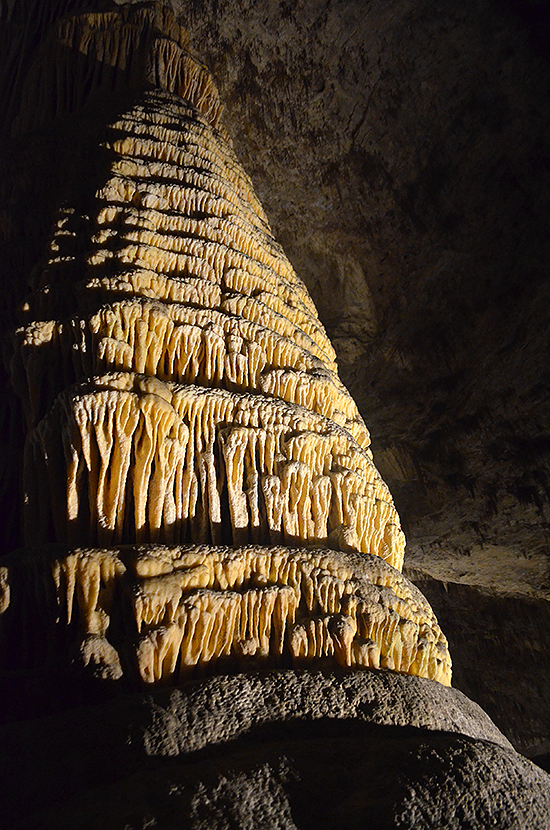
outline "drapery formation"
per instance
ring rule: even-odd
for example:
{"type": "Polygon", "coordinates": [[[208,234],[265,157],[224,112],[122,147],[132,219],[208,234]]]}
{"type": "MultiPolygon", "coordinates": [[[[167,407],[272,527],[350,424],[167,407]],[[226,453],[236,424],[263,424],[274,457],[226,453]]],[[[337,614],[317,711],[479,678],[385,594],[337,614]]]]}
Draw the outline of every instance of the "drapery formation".
{"type": "MultiPolygon", "coordinates": [[[[54,625],[57,638],[103,678],[137,677],[147,683],[245,667],[311,665],[393,669],[450,683],[450,662],[445,639],[427,602],[401,574],[405,541],[392,498],[373,463],[368,432],[349,393],[338,378],[334,352],[306,290],[271,233],[267,220],[220,121],[221,106],[209,72],[188,49],[184,31],[166,11],[130,7],[120,12],[70,18],[58,24],[31,75],[16,130],[36,129],[52,118],[95,106],[106,88],[116,110],[93,151],[94,186],[85,205],[67,199],[59,207],[46,258],[23,310],[27,321],[15,332],[11,371],[14,386],[22,400],[28,427],[24,456],[24,553],[13,554],[1,577],[5,639],[31,618],[37,626],[54,625]],[[14,586],[31,585],[19,599],[14,586]]],[[[25,660],[39,663],[41,651],[30,639],[25,660]]]]}

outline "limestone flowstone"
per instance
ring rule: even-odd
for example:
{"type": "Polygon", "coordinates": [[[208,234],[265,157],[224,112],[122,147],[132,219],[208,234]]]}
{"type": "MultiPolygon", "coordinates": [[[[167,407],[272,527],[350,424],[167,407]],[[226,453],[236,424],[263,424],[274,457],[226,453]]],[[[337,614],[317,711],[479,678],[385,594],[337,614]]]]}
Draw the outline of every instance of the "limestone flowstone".
{"type": "MultiPolygon", "coordinates": [[[[91,670],[104,677],[139,676],[144,683],[176,682],[219,672],[269,667],[384,668],[450,683],[450,664],[446,642],[429,605],[417,589],[379,557],[326,550],[267,546],[225,547],[209,545],[146,546],[76,550],[60,555],[58,550],[33,550],[11,559],[13,578],[33,587],[5,619],[5,640],[14,638],[17,630],[35,625],[66,627],[62,648],[79,653],[91,670]],[[111,619],[124,607],[125,632],[111,619]]],[[[30,647],[27,663],[41,669],[42,652],[30,647]]],[[[3,596],[7,595],[9,579],[3,578],[3,596]]]]}
{"type": "MultiPolygon", "coordinates": [[[[24,553],[11,555],[2,573],[3,644],[12,639],[18,625],[46,627],[50,617],[83,663],[105,678],[131,677],[150,684],[257,666],[334,665],[349,669],[384,668],[450,683],[450,661],[446,641],[427,602],[401,574],[405,541],[390,493],[374,466],[368,433],[355,404],[338,377],[334,352],[306,289],[273,236],[261,206],[221,124],[221,105],[209,72],[189,50],[185,33],[167,12],[141,6],[110,13],[63,19],[53,33],[34,70],[66,77],[70,54],[92,62],[85,91],[74,78],[67,82],[66,101],[56,98],[53,117],[78,104],[85,108],[103,84],[95,63],[112,69],[112,89],[130,89],[91,151],[97,177],[84,210],[81,199],[60,204],[44,263],[23,309],[26,322],[14,333],[10,376],[23,404],[28,426],[24,457],[24,553]]],[[[45,99],[33,109],[34,126],[48,116],[45,99]]],[[[28,661],[39,666],[42,648],[29,646],[28,661]]]]}
{"type": "MultiPolygon", "coordinates": [[[[27,73],[13,132],[42,159],[55,159],[48,215],[53,221],[47,236],[38,228],[28,271],[29,291],[12,343],[10,374],[26,420],[22,466],[24,541],[0,560],[0,691],[8,700],[0,715],[0,804],[10,827],[68,828],[191,827],[197,830],[298,827],[548,828],[549,778],[518,755],[478,707],[452,688],[448,644],[425,597],[401,573],[405,541],[391,495],[373,463],[368,432],[337,372],[335,354],[308,294],[276,240],[221,122],[222,108],[211,75],[191,50],[178,19],[159,2],[99,3],[104,12],[75,15],[82,0],[74,0],[70,13],[51,28],[27,73]]],[[[59,9],[35,0],[47,26],[59,9]]]]}

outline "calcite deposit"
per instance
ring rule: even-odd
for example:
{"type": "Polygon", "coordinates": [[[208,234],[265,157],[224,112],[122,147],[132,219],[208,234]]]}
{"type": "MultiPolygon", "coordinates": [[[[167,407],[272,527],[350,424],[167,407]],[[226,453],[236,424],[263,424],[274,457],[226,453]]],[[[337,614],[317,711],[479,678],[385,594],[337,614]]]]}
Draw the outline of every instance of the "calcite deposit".
{"type": "MultiPolygon", "coordinates": [[[[183,679],[197,671],[225,671],[249,665],[333,664],[349,668],[386,668],[450,683],[450,662],[445,639],[428,604],[401,574],[405,540],[390,493],[373,464],[369,435],[352,398],[338,378],[335,355],[307,291],[272,235],[264,212],[220,122],[221,106],[209,72],[188,49],[185,33],[167,13],[139,7],[120,14],[87,15],[60,21],[35,71],[67,73],[67,56],[74,52],[112,68],[115,88],[121,76],[136,90],[131,103],[109,121],[94,153],[102,174],[85,213],[77,203],[60,205],[44,265],[22,310],[27,321],[15,332],[11,374],[29,425],[24,458],[24,527],[27,552],[7,568],[31,568],[38,591],[33,607],[45,622],[52,613],[60,626],[77,624],[80,659],[104,677],[138,676],[146,683],[183,679]],[[126,639],[111,622],[113,602],[126,620],[126,639]],[[135,73],[140,65],[146,81],[141,90],[135,73]],[[51,557],[52,542],[68,551],[51,557]],[[70,313],[57,317],[61,304],[70,313]]],[[[94,80],[86,92],[93,99],[94,80]]]]}
{"type": "MultiPolygon", "coordinates": [[[[173,547],[148,545],[105,549],[79,549],[60,555],[58,550],[38,549],[13,557],[13,573],[26,574],[27,605],[13,614],[10,634],[37,624],[55,640],[54,627],[64,627],[63,648],[80,653],[82,661],[99,677],[118,679],[124,672],[147,683],[176,682],[199,678],[206,674],[266,667],[384,668],[450,683],[450,667],[446,641],[426,600],[409,581],[378,557],[318,549],[258,546],[234,547],[190,545],[173,547]],[[113,621],[122,608],[132,647],[113,621]]],[[[42,649],[30,646],[26,659],[28,666],[41,667],[42,649]]],[[[6,580],[0,595],[9,599],[6,580]]]]}
{"type": "MultiPolygon", "coordinates": [[[[516,754],[483,712],[452,687],[448,644],[427,600],[402,573],[404,537],[391,495],[373,463],[368,432],[353,400],[339,379],[333,348],[304,286],[277,242],[223,126],[221,103],[209,72],[192,50],[178,18],[162,3],[79,0],[1,5],[0,15],[23,49],[8,107],[13,139],[1,193],[0,234],[8,237],[6,308],[23,301],[17,323],[10,323],[9,389],[0,404],[11,413],[9,447],[0,464],[0,491],[22,483],[22,530],[0,561],[0,746],[0,801],[5,828],[192,828],[196,830],[378,827],[548,830],[549,777],[516,754]]],[[[202,14],[219,28],[224,4],[190,3],[190,23],[202,14]]],[[[275,5],[259,2],[248,8],[238,26],[253,28],[253,19],[275,5]]],[[[352,289],[354,252],[337,260],[346,264],[345,285],[352,289]]],[[[305,13],[300,4],[279,4],[281,19],[305,13]]],[[[299,77],[308,85],[308,49],[301,55],[299,77]]],[[[354,142],[364,123],[352,126],[357,101],[346,129],[354,142]]],[[[335,177],[344,204],[347,184],[338,171],[335,177]]],[[[318,274],[330,268],[329,241],[318,274]]],[[[474,661],[485,666],[490,649],[485,648],[474,661]]],[[[249,60],[224,50],[239,66],[249,60]]],[[[240,95],[227,98],[238,111],[240,95]]],[[[474,613],[487,625],[483,606],[474,613]]]]}

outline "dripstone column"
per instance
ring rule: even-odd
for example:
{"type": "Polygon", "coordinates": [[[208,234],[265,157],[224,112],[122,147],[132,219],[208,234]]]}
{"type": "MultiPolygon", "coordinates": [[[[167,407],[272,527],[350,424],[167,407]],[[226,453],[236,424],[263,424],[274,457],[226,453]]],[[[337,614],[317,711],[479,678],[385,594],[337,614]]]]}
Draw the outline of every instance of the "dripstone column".
{"type": "Polygon", "coordinates": [[[13,122],[14,188],[30,153],[36,161],[30,177],[48,169],[53,182],[44,198],[44,223],[28,244],[35,253],[24,297],[18,284],[9,289],[21,306],[7,349],[13,411],[26,423],[5,480],[19,481],[23,497],[20,548],[0,559],[0,663],[6,700],[2,765],[6,808],[16,827],[366,827],[547,827],[550,792],[546,775],[517,755],[480,709],[452,689],[448,644],[426,599],[401,573],[405,541],[391,496],[374,465],[366,426],[337,373],[336,358],[305,287],[278,244],[222,124],[222,105],[209,72],[195,54],[177,17],[159,5],[140,4],[64,17],[51,28],[28,73],[13,122]]]}

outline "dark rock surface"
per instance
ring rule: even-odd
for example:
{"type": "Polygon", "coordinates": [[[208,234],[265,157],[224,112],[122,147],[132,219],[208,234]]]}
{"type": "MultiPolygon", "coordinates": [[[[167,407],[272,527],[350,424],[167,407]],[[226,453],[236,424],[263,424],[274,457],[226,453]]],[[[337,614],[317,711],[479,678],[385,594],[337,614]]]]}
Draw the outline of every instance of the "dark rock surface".
{"type": "Polygon", "coordinates": [[[0,734],[0,791],[5,828],[177,828],[323,828],[358,827],[541,828],[550,828],[550,778],[515,752],[482,711],[458,691],[412,677],[367,671],[338,676],[312,672],[281,672],[213,678],[182,689],[159,690],[148,695],[128,696],[43,719],[4,726],[0,734]]]}
{"type": "Polygon", "coordinates": [[[393,828],[449,828],[479,830],[492,826],[505,830],[546,830],[549,826],[550,797],[547,790],[548,776],[521,756],[487,743],[441,733],[426,736],[413,730],[403,735],[388,727],[381,730],[358,729],[356,734],[336,737],[319,735],[252,746],[188,766],[174,763],[97,788],[52,811],[33,817],[32,822],[21,826],[37,828],[104,828],[108,830],[153,827],[169,830],[184,826],[198,830],[277,828],[339,830],[343,827],[382,830],[393,828]]]}
{"type": "Polygon", "coordinates": [[[534,18],[509,3],[477,2],[455,3],[333,1],[329,3],[180,2],[194,42],[212,68],[227,106],[227,124],[280,240],[310,290],[338,353],[341,372],[372,431],[375,456],[402,513],[410,541],[409,560],[430,564],[440,579],[455,556],[467,552],[486,563],[495,586],[509,579],[522,591],[548,596],[548,338],[549,252],[548,99],[550,68],[542,49],[545,22],[539,4],[529,4],[534,18]]]}
{"type": "Polygon", "coordinates": [[[504,595],[486,588],[450,582],[442,583],[417,573],[411,575],[431,603],[448,638],[453,661],[453,685],[470,698],[477,701],[503,731],[518,750],[541,763],[547,769],[548,760],[537,758],[550,752],[550,702],[548,694],[548,668],[550,664],[550,608],[546,600],[518,595],[504,595]]]}

